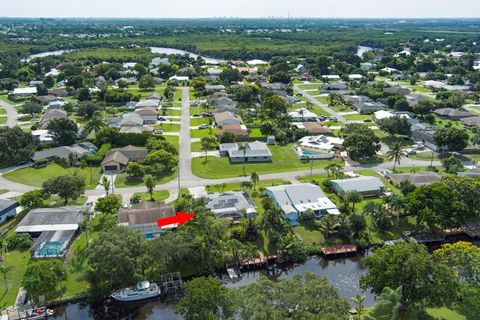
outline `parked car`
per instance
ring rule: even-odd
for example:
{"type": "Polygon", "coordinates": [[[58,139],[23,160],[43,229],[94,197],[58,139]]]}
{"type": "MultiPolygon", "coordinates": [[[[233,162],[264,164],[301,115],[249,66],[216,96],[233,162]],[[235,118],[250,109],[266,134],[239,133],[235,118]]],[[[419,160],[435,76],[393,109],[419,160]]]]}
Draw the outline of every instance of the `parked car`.
{"type": "Polygon", "coordinates": [[[30,122],[38,122],[41,120],[38,118],[32,118],[31,117],[30,122]]]}
{"type": "Polygon", "coordinates": [[[21,166],[26,165],[30,162],[26,161],[21,161],[19,162],[18,163],[17,161],[16,166],[21,166]]]}
{"type": "Polygon", "coordinates": [[[152,133],[155,135],[162,135],[163,134],[163,130],[159,129],[157,130],[156,130],[152,133]]]}
{"type": "Polygon", "coordinates": [[[205,112],[200,115],[203,117],[212,117],[213,115],[214,114],[207,112],[205,112]]]}
{"type": "Polygon", "coordinates": [[[411,150],[407,150],[407,155],[415,155],[417,153],[416,150],[410,149],[411,150]]]}
{"type": "Polygon", "coordinates": [[[332,116],[328,118],[330,121],[337,121],[337,117],[333,116],[332,116]]]}
{"type": "Polygon", "coordinates": [[[207,124],[202,124],[197,128],[200,129],[208,129],[209,127],[209,125],[207,124]]]}
{"type": "Polygon", "coordinates": [[[364,119],[363,122],[366,123],[372,122],[372,119],[364,119]]]}
{"type": "Polygon", "coordinates": [[[298,93],[294,96],[300,97],[304,96],[302,95],[304,94],[298,93]]]}
{"type": "Polygon", "coordinates": [[[202,116],[199,114],[193,114],[192,117],[197,118],[202,116]]]}
{"type": "Polygon", "coordinates": [[[167,121],[167,119],[163,117],[159,116],[157,118],[158,121],[167,121]]]}

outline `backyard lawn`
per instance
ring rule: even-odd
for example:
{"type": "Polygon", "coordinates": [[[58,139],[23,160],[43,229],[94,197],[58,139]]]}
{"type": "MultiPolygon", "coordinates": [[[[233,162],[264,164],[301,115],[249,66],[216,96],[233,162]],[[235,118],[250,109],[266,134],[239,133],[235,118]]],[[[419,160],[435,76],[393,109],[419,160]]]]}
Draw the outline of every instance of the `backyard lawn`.
{"type": "Polygon", "coordinates": [[[162,115],[172,116],[176,116],[177,117],[181,116],[181,110],[174,109],[170,109],[170,108],[166,110],[166,113],[163,113],[163,109],[161,112],[162,115]]]}
{"type": "Polygon", "coordinates": [[[6,111],[4,108],[0,108],[0,115],[6,115],[7,112],[6,111]]]}
{"type": "Polygon", "coordinates": [[[76,174],[85,179],[86,187],[88,189],[94,189],[97,185],[102,174],[100,167],[93,167],[91,168],[87,167],[83,169],[72,167],[74,168],[64,168],[56,163],[52,163],[43,168],[36,169],[32,167],[25,168],[17,170],[4,174],[3,177],[9,180],[20,183],[37,187],[41,187],[42,183],[54,177],[64,175],[71,175],[76,174]]]}
{"type": "Polygon", "coordinates": [[[191,130],[191,138],[198,138],[207,137],[207,136],[211,137],[215,136],[216,130],[215,128],[211,129],[195,129],[191,130]]]}
{"type": "Polygon", "coordinates": [[[372,115],[366,114],[356,114],[352,115],[348,115],[344,116],[347,120],[354,121],[372,120],[372,115]]]}
{"type": "MultiPolygon", "coordinates": [[[[272,162],[258,163],[246,163],[245,168],[246,174],[249,175],[253,172],[260,174],[301,170],[306,170],[310,169],[310,163],[302,163],[293,152],[291,144],[284,146],[269,146],[273,156],[272,158],[272,162]]],[[[217,158],[219,157],[208,157],[206,164],[204,157],[192,159],[192,169],[194,174],[203,178],[211,178],[215,179],[239,176],[243,175],[243,163],[231,164],[227,157],[217,158]]],[[[334,161],[331,160],[318,160],[313,162],[313,168],[322,168],[334,161]]]]}
{"type": "Polygon", "coordinates": [[[162,137],[168,142],[175,146],[176,149],[179,150],[179,136],[163,135],[162,137]]]}
{"type": "Polygon", "coordinates": [[[198,118],[191,118],[190,121],[190,126],[198,126],[202,124],[207,124],[209,123],[208,118],[205,118],[202,117],[198,118]]]}
{"type": "Polygon", "coordinates": [[[171,124],[167,122],[163,122],[162,124],[158,125],[155,126],[154,129],[160,129],[166,132],[179,132],[180,130],[180,125],[178,124],[171,124]]]}

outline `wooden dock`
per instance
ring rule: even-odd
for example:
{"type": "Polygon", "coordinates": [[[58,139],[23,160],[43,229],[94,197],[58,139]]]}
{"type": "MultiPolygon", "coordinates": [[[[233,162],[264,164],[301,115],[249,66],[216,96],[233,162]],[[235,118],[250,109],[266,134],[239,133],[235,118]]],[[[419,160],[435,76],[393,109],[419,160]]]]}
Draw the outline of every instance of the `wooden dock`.
{"type": "Polygon", "coordinates": [[[355,254],[357,251],[357,247],[356,245],[348,244],[340,244],[342,245],[338,245],[331,247],[325,247],[321,249],[322,254],[326,257],[333,257],[338,255],[342,255],[355,254]]]}
{"type": "Polygon", "coordinates": [[[278,259],[277,258],[277,256],[265,256],[261,251],[258,257],[253,258],[249,258],[243,259],[241,263],[240,262],[241,267],[245,267],[245,268],[262,266],[267,265],[269,261],[278,259]]]}

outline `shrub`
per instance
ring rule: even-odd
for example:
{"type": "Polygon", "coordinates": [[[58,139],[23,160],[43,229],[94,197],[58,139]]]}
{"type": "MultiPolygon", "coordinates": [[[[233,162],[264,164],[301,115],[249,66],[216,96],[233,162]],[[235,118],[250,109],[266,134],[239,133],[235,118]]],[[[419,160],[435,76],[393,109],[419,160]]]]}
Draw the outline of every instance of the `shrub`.
{"type": "Polygon", "coordinates": [[[107,152],[111,149],[111,145],[107,143],[106,143],[104,144],[103,144],[95,155],[90,155],[86,157],[86,160],[89,165],[99,165],[103,160],[107,152]]]}
{"type": "Polygon", "coordinates": [[[140,194],[135,194],[131,197],[130,202],[132,204],[137,204],[141,202],[141,198],[140,194]]]}
{"type": "Polygon", "coordinates": [[[8,237],[6,241],[8,248],[13,249],[18,249],[23,250],[28,249],[32,246],[33,242],[30,235],[25,233],[26,234],[21,233],[23,234],[16,234],[9,237],[8,237]]]}
{"type": "Polygon", "coordinates": [[[47,166],[48,162],[47,160],[39,160],[35,162],[33,166],[35,168],[42,168],[47,166]]]}

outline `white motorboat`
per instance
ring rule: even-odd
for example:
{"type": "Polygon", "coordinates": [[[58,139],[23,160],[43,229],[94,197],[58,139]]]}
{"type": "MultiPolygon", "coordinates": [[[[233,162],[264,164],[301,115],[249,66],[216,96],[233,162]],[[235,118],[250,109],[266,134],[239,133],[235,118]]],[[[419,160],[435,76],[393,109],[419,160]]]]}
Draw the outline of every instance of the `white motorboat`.
{"type": "Polygon", "coordinates": [[[160,296],[161,292],[160,288],[157,284],[147,281],[143,281],[138,283],[135,287],[128,288],[124,288],[116,291],[110,296],[117,301],[129,302],[127,301],[136,301],[148,299],[160,296]]]}

